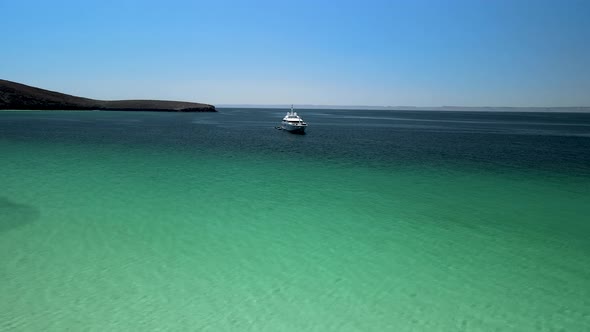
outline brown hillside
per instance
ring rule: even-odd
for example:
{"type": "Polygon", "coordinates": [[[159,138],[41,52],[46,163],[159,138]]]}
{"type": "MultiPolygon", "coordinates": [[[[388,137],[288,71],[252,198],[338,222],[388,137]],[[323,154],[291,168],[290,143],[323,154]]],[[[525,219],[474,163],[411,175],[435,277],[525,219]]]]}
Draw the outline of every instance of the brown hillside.
{"type": "Polygon", "coordinates": [[[214,106],[206,104],[176,101],[148,100],[127,100],[107,101],[84,98],[38,88],[18,83],[0,79],[0,109],[23,110],[114,110],[137,111],[167,111],[190,112],[215,112],[216,110],[214,106]]]}

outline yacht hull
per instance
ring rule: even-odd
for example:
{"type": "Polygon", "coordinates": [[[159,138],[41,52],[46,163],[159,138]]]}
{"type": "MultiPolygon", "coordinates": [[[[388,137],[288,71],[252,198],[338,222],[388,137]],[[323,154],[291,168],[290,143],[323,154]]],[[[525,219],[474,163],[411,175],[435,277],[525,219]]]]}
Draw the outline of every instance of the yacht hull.
{"type": "Polygon", "coordinates": [[[292,133],[301,133],[299,134],[305,133],[305,130],[306,126],[302,126],[287,124],[283,123],[281,127],[283,128],[281,129],[288,131],[292,133]]]}

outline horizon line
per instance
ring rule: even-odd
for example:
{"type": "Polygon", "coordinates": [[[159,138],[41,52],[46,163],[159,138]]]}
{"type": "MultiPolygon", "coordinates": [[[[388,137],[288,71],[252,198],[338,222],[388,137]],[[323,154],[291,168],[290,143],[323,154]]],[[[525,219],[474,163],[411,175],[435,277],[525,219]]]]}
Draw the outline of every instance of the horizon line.
{"type": "Polygon", "coordinates": [[[293,103],[279,104],[252,104],[248,103],[244,104],[236,103],[230,104],[216,104],[215,107],[259,107],[263,108],[286,107],[290,107],[292,104],[294,107],[307,108],[315,107],[328,108],[368,108],[391,109],[400,108],[409,109],[445,109],[456,108],[485,109],[585,109],[590,111],[590,106],[469,106],[453,105],[431,106],[394,105],[348,105],[326,104],[297,104],[293,103]]]}

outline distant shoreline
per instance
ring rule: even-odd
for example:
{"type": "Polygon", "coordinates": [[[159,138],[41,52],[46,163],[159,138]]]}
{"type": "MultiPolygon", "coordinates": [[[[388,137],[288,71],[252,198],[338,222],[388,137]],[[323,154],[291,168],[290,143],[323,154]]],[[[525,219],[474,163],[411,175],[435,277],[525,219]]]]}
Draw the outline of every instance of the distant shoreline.
{"type": "Polygon", "coordinates": [[[199,103],[178,101],[152,100],[116,100],[112,101],[91,99],[69,95],[53,91],[38,88],[18,83],[5,80],[0,80],[0,110],[17,110],[68,111],[72,110],[85,111],[148,111],[171,112],[216,112],[216,108],[212,105],[199,103]]]}
{"type": "MultiPolygon", "coordinates": [[[[531,112],[554,113],[590,113],[590,107],[583,106],[575,107],[480,107],[458,106],[421,107],[407,106],[357,106],[335,105],[301,105],[293,104],[294,108],[299,109],[330,109],[353,110],[380,110],[403,111],[422,111],[469,112],[531,112]]],[[[253,108],[276,109],[289,109],[292,105],[262,105],[240,104],[233,105],[231,104],[221,104],[216,107],[221,109],[226,108],[253,108]]]]}

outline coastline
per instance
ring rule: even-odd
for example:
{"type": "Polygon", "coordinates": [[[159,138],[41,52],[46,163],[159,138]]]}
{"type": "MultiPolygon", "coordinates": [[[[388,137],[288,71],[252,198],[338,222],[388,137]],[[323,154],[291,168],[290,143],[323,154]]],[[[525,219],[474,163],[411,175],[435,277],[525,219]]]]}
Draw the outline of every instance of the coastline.
{"type": "Polygon", "coordinates": [[[39,110],[43,111],[66,110],[93,111],[98,110],[121,111],[148,111],[171,112],[216,112],[215,106],[209,104],[181,101],[157,100],[99,100],[75,96],[38,88],[18,83],[5,80],[0,80],[0,110],[39,110]]]}

